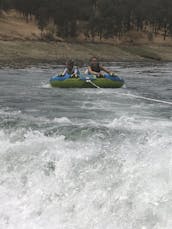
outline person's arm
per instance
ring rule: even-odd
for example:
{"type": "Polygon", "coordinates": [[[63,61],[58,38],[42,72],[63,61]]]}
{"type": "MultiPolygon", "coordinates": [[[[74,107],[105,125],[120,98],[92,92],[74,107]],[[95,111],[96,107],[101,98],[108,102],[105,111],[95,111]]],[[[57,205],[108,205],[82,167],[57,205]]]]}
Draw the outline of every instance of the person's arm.
{"type": "Polygon", "coordinates": [[[106,68],[102,66],[100,66],[100,69],[105,72],[109,74],[111,74],[113,73],[106,68]]]}
{"type": "Polygon", "coordinates": [[[65,68],[62,74],[64,76],[67,72],[67,68],[65,68]]]}
{"type": "Polygon", "coordinates": [[[74,74],[77,76],[79,73],[78,67],[76,65],[74,68],[74,74]]]}

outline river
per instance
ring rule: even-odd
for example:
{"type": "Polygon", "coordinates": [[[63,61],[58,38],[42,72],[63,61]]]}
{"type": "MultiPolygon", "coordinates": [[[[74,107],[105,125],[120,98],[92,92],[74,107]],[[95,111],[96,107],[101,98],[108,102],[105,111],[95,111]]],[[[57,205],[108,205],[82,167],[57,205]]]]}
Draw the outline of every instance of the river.
{"type": "Polygon", "coordinates": [[[148,62],[120,62],[111,64],[109,68],[117,72],[124,79],[126,84],[124,88],[116,89],[63,89],[51,88],[48,83],[49,78],[57,72],[62,70],[62,66],[41,66],[22,69],[0,68],[0,75],[0,207],[0,229],[172,229],[172,223],[172,104],[172,63],[148,62]],[[144,99],[139,96],[168,102],[164,103],[144,99]]]}

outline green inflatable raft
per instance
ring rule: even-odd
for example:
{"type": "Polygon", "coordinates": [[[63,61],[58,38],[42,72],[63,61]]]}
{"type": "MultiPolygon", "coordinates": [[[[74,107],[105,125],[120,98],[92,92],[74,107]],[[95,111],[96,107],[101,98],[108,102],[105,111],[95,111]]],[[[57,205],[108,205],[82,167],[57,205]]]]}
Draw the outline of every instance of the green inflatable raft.
{"type": "Polygon", "coordinates": [[[112,76],[108,74],[104,74],[103,77],[99,78],[95,77],[97,76],[89,75],[80,75],[76,78],[71,78],[71,75],[67,74],[63,76],[61,76],[59,75],[51,77],[50,82],[50,83],[52,87],[65,88],[119,88],[123,86],[124,84],[124,80],[117,76],[112,76]]]}

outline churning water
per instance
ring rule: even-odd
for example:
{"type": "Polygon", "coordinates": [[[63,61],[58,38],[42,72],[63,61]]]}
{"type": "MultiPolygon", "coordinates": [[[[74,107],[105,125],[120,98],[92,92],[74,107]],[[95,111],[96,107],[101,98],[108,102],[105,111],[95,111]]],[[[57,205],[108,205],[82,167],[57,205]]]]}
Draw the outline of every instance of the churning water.
{"type": "Polygon", "coordinates": [[[124,78],[126,83],[126,88],[116,89],[53,89],[48,84],[48,79],[61,68],[46,67],[42,68],[10,69],[0,69],[0,229],[172,229],[172,105],[154,102],[128,96],[123,94],[132,94],[165,101],[172,102],[172,63],[114,63],[109,67],[118,71],[120,76],[124,78]]]}

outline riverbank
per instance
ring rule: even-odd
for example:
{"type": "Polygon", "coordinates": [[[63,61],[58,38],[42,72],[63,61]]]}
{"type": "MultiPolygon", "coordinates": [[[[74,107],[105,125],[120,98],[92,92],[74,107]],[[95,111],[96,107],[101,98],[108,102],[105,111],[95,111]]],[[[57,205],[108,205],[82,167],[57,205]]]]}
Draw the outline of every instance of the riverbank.
{"type": "Polygon", "coordinates": [[[117,45],[102,43],[94,43],[88,42],[78,43],[56,42],[29,41],[18,41],[20,40],[12,41],[4,41],[0,40],[0,67],[9,66],[17,66],[21,67],[24,66],[41,64],[45,63],[56,64],[63,64],[67,58],[72,58],[77,62],[81,63],[87,62],[91,56],[98,56],[103,61],[138,61],[147,60],[168,61],[172,61],[172,46],[166,45],[129,45],[131,46],[123,45],[117,45]]]}

